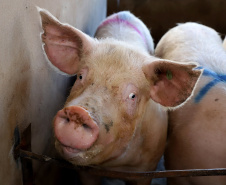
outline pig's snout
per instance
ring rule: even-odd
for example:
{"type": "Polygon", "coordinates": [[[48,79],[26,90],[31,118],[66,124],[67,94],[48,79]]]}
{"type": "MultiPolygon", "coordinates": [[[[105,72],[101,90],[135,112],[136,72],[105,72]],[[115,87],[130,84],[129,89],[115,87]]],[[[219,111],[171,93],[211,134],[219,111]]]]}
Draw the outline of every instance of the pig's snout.
{"type": "Polygon", "coordinates": [[[99,128],[95,121],[91,118],[88,111],[81,107],[77,106],[70,106],[58,111],[54,121],[54,129],[55,135],[57,139],[61,144],[64,150],[68,152],[74,152],[74,153],[79,151],[89,149],[94,143],[97,139],[99,134],[99,128]]]}

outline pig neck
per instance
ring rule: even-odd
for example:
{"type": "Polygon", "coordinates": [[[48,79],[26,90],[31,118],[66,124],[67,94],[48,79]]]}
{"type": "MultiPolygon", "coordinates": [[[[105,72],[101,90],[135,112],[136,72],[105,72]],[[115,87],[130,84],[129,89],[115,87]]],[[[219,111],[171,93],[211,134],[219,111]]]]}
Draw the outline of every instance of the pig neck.
{"type": "Polygon", "coordinates": [[[151,45],[150,47],[147,40],[147,39],[144,33],[143,31],[142,33],[142,26],[136,24],[131,21],[123,19],[122,19],[117,15],[112,18],[105,21],[98,27],[97,32],[97,33],[100,32],[101,33],[99,37],[98,35],[95,37],[100,38],[113,38],[117,40],[126,42],[126,43],[138,48],[146,51],[150,53],[152,53],[151,45]]]}

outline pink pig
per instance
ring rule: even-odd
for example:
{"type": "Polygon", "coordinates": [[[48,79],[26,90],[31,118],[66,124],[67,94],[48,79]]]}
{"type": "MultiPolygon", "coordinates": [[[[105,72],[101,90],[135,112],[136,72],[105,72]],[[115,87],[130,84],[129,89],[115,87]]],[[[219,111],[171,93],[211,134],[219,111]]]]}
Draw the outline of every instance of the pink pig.
{"type": "MultiPolygon", "coordinates": [[[[193,63],[183,64],[150,56],[153,52],[153,42],[149,32],[145,25],[137,18],[129,12],[121,12],[108,17],[99,27],[96,34],[97,39],[89,37],[88,35],[67,24],[60,23],[57,19],[45,10],[40,10],[43,30],[42,39],[44,43],[44,49],[48,59],[53,67],[62,73],[70,75],[77,75],[77,79],[72,87],[71,92],[63,109],[58,112],[56,116],[53,124],[56,140],[55,144],[56,148],[63,157],[75,165],[97,165],[107,169],[136,171],[155,170],[157,164],[164,151],[167,133],[167,107],[176,107],[184,103],[189,98],[200,75],[200,70],[192,70],[197,66],[193,63]]],[[[151,180],[138,182],[144,184],[149,184],[151,180]]]]}
{"type": "MultiPolygon", "coordinates": [[[[167,59],[176,60],[183,62],[188,62],[193,61],[198,62],[201,66],[198,68],[203,68],[203,73],[197,85],[193,96],[186,104],[186,105],[174,111],[170,111],[169,118],[169,129],[168,140],[165,155],[165,161],[166,169],[170,170],[195,169],[226,168],[226,133],[226,111],[225,107],[226,97],[226,70],[225,66],[226,58],[226,53],[222,45],[222,40],[216,31],[206,26],[196,23],[189,23],[181,24],[170,30],[164,35],[158,44],[156,50],[156,55],[167,59]]],[[[168,185],[226,185],[226,176],[211,176],[209,177],[198,177],[168,178],[168,185]]]]}

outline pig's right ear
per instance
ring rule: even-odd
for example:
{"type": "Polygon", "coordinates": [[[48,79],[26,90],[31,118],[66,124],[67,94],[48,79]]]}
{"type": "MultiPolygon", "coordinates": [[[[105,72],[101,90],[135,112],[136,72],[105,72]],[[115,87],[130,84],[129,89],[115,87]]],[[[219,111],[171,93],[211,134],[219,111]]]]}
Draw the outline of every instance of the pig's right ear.
{"type": "Polygon", "coordinates": [[[42,36],[42,40],[44,44],[44,49],[47,56],[50,62],[58,69],[62,72],[71,75],[76,74],[76,73],[81,65],[81,57],[89,53],[92,49],[95,41],[91,37],[69,25],[60,23],[56,18],[47,11],[39,8],[39,10],[41,17],[43,31],[42,36]]]}

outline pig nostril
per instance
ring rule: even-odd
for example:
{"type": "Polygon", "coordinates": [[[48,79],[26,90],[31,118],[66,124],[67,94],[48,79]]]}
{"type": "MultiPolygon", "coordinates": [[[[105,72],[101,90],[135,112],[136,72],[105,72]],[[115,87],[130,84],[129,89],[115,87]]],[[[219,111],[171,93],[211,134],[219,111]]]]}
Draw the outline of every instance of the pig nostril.
{"type": "Polygon", "coordinates": [[[83,123],[82,126],[86,129],[90,129],[90,128],[87,124],[83,123]]]}
{"type": "Polygon", "coordinates": [[[68,118],[65,119],[67,120],[65,121],[70,122],[70,119],[68,118]]]}

